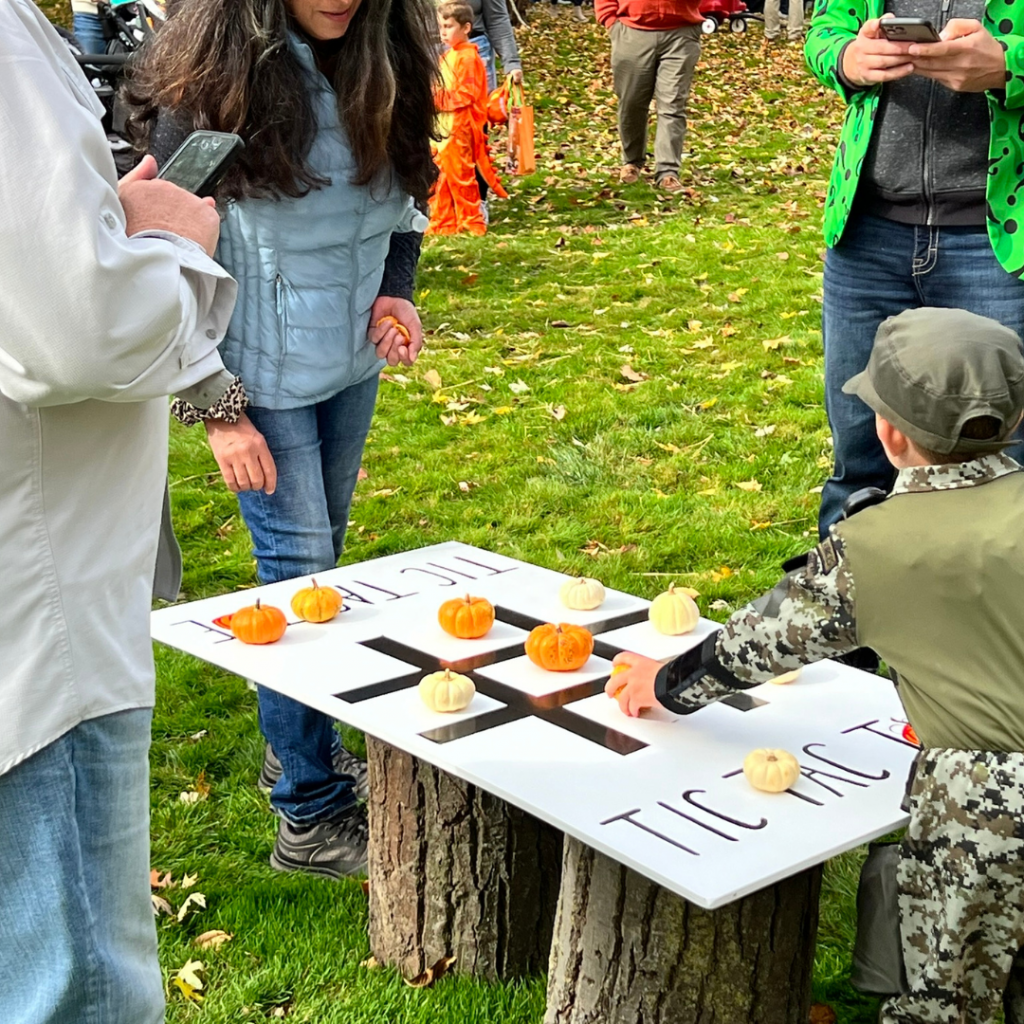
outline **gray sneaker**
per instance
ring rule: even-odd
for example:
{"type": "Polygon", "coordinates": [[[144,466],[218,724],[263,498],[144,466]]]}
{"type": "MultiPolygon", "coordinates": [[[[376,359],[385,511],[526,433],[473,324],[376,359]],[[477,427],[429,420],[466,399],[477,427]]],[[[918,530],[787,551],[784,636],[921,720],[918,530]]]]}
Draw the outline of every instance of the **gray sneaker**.
{"type": "Polygon", "coordinates": [[[365,808],[358,805],[344,815],[307,826],[296,825],[281,817],[279,822],[277,838],[270,856],[270,865],[277,870],[288,872],[297,871],[315,874],[337,879],[366,873],[367,859],[368,826],[365,808]]]}
{"type": "MultiPolygon", "coordinates": [[[[334,757],[333,768],[337,773],[351,775],[355,779],[354,794],[358,801],[365,802],[368,796],[367,762],[340,746],[334,757]]],[[[268,742],[265,746],[264,758],[257,784],[259,789],[264,792],[270,792],[282,774],[282,765],[268,742]]]]}

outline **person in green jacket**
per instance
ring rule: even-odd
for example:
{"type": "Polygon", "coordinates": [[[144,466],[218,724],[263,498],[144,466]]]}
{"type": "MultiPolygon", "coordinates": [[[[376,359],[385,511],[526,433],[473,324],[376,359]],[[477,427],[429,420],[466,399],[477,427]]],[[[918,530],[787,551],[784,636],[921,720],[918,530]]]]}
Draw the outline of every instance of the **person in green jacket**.
{"type": "MultiPolygon", "coordinates": [[[[822,493],[818,530],[823,538],[852,493],[868,485],[888,490],[895,475],[875,434],[873,412],[855,395],[843,395],[842,384],[866,366],[876,330],[885,318],[919,306],[960,307],[991,318],[1024,333],[1024,230],[1018,230],[1024,162],[1024,6],[1005,0],[818,0],[804,49],[810,69],[824,84],[837,91],[847,108],[826,197],[824,232],[827,244],[823,301],[826,406],[834,443],[834,470],[822,493]],[[884,14],[928,18],[943,41],[925,44],[887,41],[878,23],[884,14]]],[[[1024,447],[1016,446],[1008,453],[1021,462],[1024,447]]]]}
{"type": "Polygon", "coordinates": [[[740,610],[694,648],[665,665],[633,653],[621,653],[605,690],[629,716],[657,703],[684,716],[714,701],[821,659],[840,656],[864,645],[880,652],[898,679],[900,698],[921,745],[910,786],[910,822],[900,850],[897,881],[906,989],[883,1004],[880,1024],[990,1024],[1002,996],[1006,1024],[1024,1024],[1024,659],[1024,608],[1019,595],[1024,574],[1024,470],[1004,452],[1024,410],[1024,355],[1018,335],[992,320],[960,310],[918,308],[889,319],[880,326],[867,368],[846,383],[846,392],[861,397],[876,418],[878,438],[898,477],[888,498],[880,493],[847,516],[768,593],[740,610]]]}

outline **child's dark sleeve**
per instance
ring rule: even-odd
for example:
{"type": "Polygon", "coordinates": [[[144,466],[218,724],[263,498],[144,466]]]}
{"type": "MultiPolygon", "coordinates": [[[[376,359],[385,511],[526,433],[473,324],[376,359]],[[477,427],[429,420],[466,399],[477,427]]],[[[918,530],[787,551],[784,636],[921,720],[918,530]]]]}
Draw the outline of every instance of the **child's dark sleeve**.
{"type": "Polygon", "coordinates": [[[804,665],[849,652],[858,647],[854,582],[847,562],[841,536],[834,528],[829,537],[806,556],[806,563],[786,574],[774,589],[732,615],[722,628],[706,638],[703,644],[662,667],[654,688],[660,702],[675,713],[688,714],[739,689],[749,688],[804,665]]]}

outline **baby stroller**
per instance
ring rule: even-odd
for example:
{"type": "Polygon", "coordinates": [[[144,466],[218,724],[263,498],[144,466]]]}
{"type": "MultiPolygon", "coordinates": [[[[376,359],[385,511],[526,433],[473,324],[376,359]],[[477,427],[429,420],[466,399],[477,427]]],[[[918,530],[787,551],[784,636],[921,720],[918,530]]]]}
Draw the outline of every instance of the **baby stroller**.
{"type": "Polygon", "coordinates": [[[746,32],[748,25],[746,16],[748,8],[744,0],[701,0],[700,7],[700,12],[703,18],[702,27],[703,34],[713,34],[723,23],[728,22],[729,30],[734,33],[739,34],[746,32]]]}

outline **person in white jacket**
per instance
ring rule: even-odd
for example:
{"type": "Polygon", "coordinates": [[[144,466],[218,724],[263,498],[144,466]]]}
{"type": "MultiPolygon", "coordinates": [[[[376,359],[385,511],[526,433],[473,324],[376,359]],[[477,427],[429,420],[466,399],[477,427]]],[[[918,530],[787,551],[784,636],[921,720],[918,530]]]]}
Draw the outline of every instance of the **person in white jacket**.
{"type": "Polygon", "coordinates": [[[158,179],[150,157],[118,186],[96,99],[62,40],[30,0],[0,2],[0,490],[0,575],[6,602],[0,621],[0,1019],[6,1024],[155,1024],[163,1019],[163,995],[149,895],[148,754],[154,675],[148,621],[167,453],[168,393],[177,391],[209,407],[233,385],[216,352],[233,308],[236,284],[211,258],[220,224],[212,204],[158,179]]]}

